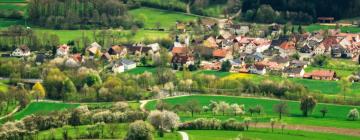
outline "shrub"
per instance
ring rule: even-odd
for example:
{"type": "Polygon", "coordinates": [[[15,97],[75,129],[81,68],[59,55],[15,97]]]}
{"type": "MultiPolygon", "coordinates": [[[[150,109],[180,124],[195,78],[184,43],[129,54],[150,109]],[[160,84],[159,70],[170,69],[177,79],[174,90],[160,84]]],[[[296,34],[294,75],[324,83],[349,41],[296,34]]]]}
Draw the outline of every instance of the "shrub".
{"type": "Polygon", "coordinates": [[[202,118],[200,118],[193,121],[186,122],[179,125],[179,130],[232,130],[243,131],[244,129],[244,127],[242,123],[238,122],[234,119],[230,119],[224,122],[222,122],[219,120],[214,118],[210,119],[202,118]]]}
{"type": "Polygon", "coordinates": [[[125,140],[150,140],[154,139],[152,137],[153,127],[149,124],[143,121],[139,120],[135,122],[130,124],[129,127],[128,132],[126,136],[125,140]]]}
{"type": "Polygon", "coordinates": [[[104,111],[98,112],[92,115],[92,120],[94,123],[103,122],[109,123],[113,121],[113,117],[114,118],[112,113],[108,110],[104,111]]]}
{"type": "Polygon", "coordinates": [[[350,120],[354,121],[358,119],[359,119],[359,111],[355,108],[353,109],[351,109],[348,114],[347,116],[348,120],[350,120]]]}
{"type": "Polygon", "coordinates": [[[243,123],[241,123],[232,118],[229,119],[224,122],[222,122],[222,129],[225,130],[231,130],[244,131],[244,127],[243,123]]]}
{"type": "Polygon", "coordinates": [[[127,102],[118,102],[114,104],[112,108],[113,110],[120,111],[125,111],[130,108],[129,107],[129,106],[127,102]]]}

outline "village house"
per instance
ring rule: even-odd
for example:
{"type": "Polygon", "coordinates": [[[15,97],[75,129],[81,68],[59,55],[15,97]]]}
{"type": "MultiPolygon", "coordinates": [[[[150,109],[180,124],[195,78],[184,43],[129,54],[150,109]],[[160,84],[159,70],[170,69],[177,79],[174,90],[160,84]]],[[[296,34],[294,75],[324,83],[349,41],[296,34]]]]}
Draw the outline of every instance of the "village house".
{"type": "Polygon", "coordinates": [[[12,52],[11,56],[20,57],[27,57],[31,55],[30,48],[29,50],[28,46],[22,45],[16,49],[12,52]]]}
{"type": "Polygon", "coordinates": [[[290,56],[296,53],[297,51],[295,45],[296,44],[292,41],[285,41],[287,42],[283,42],[279,47],[280,48],[278,48],[282,56],[290,56]]]}
{"type": "Polygon", "coordinates": [[[240,72],[241,68],[245,65],[245,61],[244,60],[240,58],[238,58],[230,60],[231,65],[232,67],[230,71],[233,72],[240,72]]]}
{"type": "Polygon", "coordinates": [[[211,36],[210,37],[206,39],[203,43],[204,46],[208,48],[218,48],[219,47],[217,43],[215,38],[211,36]]]}
{"type": "Polygon", "coordinates": [[[304,77],[305,72],[303,67],[288,67],[284,69],[282,75],[285,77],[300,78],[304,77]]]}
{"type": "Polygon", "coordinates": [[[179,55],[177,54],[173,56],[171,62],[174,69],[178,69],[185,65],[190,66],[188,65],[193,65],[194,63],[194,57],[189,55],[179,55]]]}
{"type": "Polygon", "coordinates": [[[133,61],[126,59],[122,59],[121,62],[124,66],[125,71],[126,70],[130,70],[136,68],[136,63],[133,61]]]}
{"type": "Polygon", "coordinates": [[[35,59],[35,63],[38,65],[40,65],[45,62],[46,58],[45,54],[41,53],[39,54],[37,54],[35,59]]]}
{"type": "Polygon", "coordinates": [[[201,69],[206,70],[220,70],[221,68],[221,63],[218,61],[211,62],[205,61],[201,61],[200,66],[201,69]]]}
{"type": "Polygon", "coordinates": [[[107,52],[109,55],[114,56],[118,58],[126,56],[127,52],[127,48],[123,46],[122,46],[117,45],[110,47],[107,52]]]}
{"type": "Polygon", "coordinates": [[[216,49],[215,51],[214,49],[212,56],[214,57],[212,58],[219,59],[225,59],[223,58],[228,59],[232,59],[232,57],[231,52],[225,49],[216,49]]]}
{"type": "Polygon", "coordinates": [[[122,59],[120,60],[119,60],[113,63],[112,70],[115,73],[122,73],[122,72],[136,68],[136,63],[130,60],[126,59],[122,59]]]}
{"type": "Polygon", "coordinates": [[[290,61],[288,57],[283,57],[278,55],[276,56],[275,56],[269,60],[269,62],[273,62],[278,64],[280,68],[281,67],[284,68],[289,66],[290,65],[290,61]]]}
{"type": "Polygon", "coordinates": [[[124,64],[120,61],[118,61],[114,63],[112,69],[113,72],[116,73],[123,73],[125,70],[124,64]]]}
{"type": "Polygon", "coordinates": [[[336,72],[331,70],[315,70],[310,74],[312,78],[312,79],[317,80],[335,80],[337,76],[336,77],[336,72]]]}
{"type": "Polygon", "coordinates": [[[98,55],[100,57],[102,55],[101,50],[102,47],[96,42],[92,43],[86,50],[87,50],[88,53],[89,51],[90,59],[92,59],[96,56],[94,55],[98,55]]]}
{"type": "Polygon", "coordinates": [[[179,42],[174,42],[174,45],[171,52],[172,52],[173,55],[177,55],[175,54],[181,55],[185,55],[189,53],[190,53],[190,49],[188,47],[187,48],[185,44],[177,43],[179,42]]]}
{"type": "Polygon", "coordinates": [[[59,57],[67,56],[68,55],[70,50],[70,46],[69,46],[65,44],[61,45],[59,45],[56,51],[56,56],[61,56],[59,57]]]}
{"type": "Polygon", "coordinates": [[[79,67],[82,62],[84,62],[84,59],[80,53],[76,53],[78,54],[74,54],[65,61],[65,66],[71,68],[79,67]]]}
{"type": "Polygon", "coordinates": [[[338,58],[342,57],[345,51],[345,50],[342,46],[338,44],[339,45],[335,45],[331,47],[331,56],[333,57],[338,58]]]}
{"type": "Polygon", "coordinates": [[[107,52],[103,53],[102,54],[101,59],[104,60],[108,61],[109,62],[113,60],[112,56],[107,52]]]}
{"type": "Polygon", "coordinates": [[[266,66],[261,64],[253,64],[249,65],[245,65],[245,69],[247,69],[248,73],[254,74],[265,75],[267,71],[266,66]]]}
{"type": "Polygon", "coordinates": [[[317,55],[323,55],[325,53],[326,49],[323,43],[320,43],[319,46],[317,46],[314,50],[314,54],[317,55]]]}

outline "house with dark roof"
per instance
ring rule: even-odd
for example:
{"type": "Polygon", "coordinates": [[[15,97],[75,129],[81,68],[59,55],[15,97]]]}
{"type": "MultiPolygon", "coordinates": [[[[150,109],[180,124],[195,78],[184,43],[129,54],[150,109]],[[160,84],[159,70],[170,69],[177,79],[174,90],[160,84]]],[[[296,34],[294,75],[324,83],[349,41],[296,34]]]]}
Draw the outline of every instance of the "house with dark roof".
{"type": "Polygon", "coordinates": [[[194,64],[194,57],[189,55],[179,55],[177,54],[173,56],[171,61],[173,66],[173,67],[177,69],[182,67],[184,65],[189,65],[194,64]]]}
{"type": "Polygon", "coordinates": [[[37,54],[36,59],[35,57],[35,62],[38,66],[39,65],[45,62],[46,58],[45,54],[37,54]]]}
{"type": "Polygon", "coordinates": [[[288,67],[284,69],[282,75],[286,77],[298,78],[302,78],[303,77],[305,73],[304,68],[300,67],[288,67]]]}
{"type": "Polygon", "coordinates": [[[265,65],[259,64],[246,64],[245,66],[245,70],[243,67],[243,70],[240,71],[246,70],[248,73],[254,74],[265,75],[267,71],[267,69],[265,65]]]}
{"type": "Polygon", "coordinates": [[[118,57],[125,56],[127,53],[127,48],[123,46],[115,45],[111,47],[110,47],[107,52],[109,55],[120,56],[118,57]]]}

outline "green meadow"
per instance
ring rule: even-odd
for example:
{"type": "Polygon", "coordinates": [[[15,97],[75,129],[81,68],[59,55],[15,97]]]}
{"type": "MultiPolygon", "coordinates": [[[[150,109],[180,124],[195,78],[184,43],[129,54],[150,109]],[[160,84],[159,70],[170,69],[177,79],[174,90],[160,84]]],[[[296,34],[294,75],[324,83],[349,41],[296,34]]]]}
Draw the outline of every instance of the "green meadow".
{"type": "Polygon", "coordinates": [[[74,104],[60,103],[42,102],[32,102],[25,108],[19,112],[16,113],[12,116],[13,118],[18,120],[23,118],[29,115],[34,114],[45,114],[50,112],[63,110],[68,109],[72,109],[77,107],[81,104],[74,104]]]}
{"type": "MultiPolygon", "coordinates": [[[[318,24],[312,24],[305,27],[306,31],[311,32],[322,30],[333,29],[335,29],[335,26],[322,25],[318,24]]],[[[346,32],[351,33],[358,33],[360,32],[360,28],[355,26],[342,26],[344,27],[340,27],[341,32],[348,33],[346,32]]]]}
{"type": "MultiPolygon", "coordinates": [[[[90,40],[94,40],[94,33],[97,33],[101,30],[59,30],[45,29],[41,29],[35,28],[34,30],[40,37],[46,35],[54,34],[58,36],[60,40],[61,43],[67,43],[68,41],[80,39],[84,36],[88,37],[90,40]]],[[[109,30],[112,32],[117,36],[119,41],[125,41],[132,40],[137,42],[147,40],[145,39],[155,40],[165,38],[169,37],[168,36],[168,32],[157,31],[147,30],[143,30],[141,29],[137,31],[135,35],[131,35],[131,31],[127,30],[117,30],[113,29],[115,30],[109,30]]]]}
{"type": "MultiPolygon", "coordinates": [[[[290,124],[296,124],[311,125],[332,127],[360,129],[360,123],[351,121],[347,121],[346,117],[349,110],[355,108],[359,108],[359,107],[328,104],[317,104],[312,114],[307,117],[303,117],[300,108],[299,102],[293,101],[287,101],[289,109],[289,113],[282,120],[290,124]],[[321,110],[324,106],[329,110],[325,117],[323,118],[319,110],[321,110]]],[[[268,122],[272,118],[278,118],[277,114],[273,112],[273,106],[281,101],[280,100],[270,99],[246,98],[241,97],[221,96],[192,95],[194,96],[189,96],[165,99],[166,102],[172,105],[182,105],[190,100],[197,100],[201,106],[208,105],[212,101],[224,101],[231,104],[233,103],[244,104],[246,111],[250,107],[254,106],[259,105],[263,106],[264,110],[264,114],[257,116],[253,116],[253,119],[257,119],[263,122],[268,122]]],[[[190,113],[182,112],[181,111],[180,116],[182,121],[192,120],[198,118],[217,118],[222,120],[226,120],[230,118],[234,118],[240,120],[242,120],[244,116],[235,116],[231,114],[227,114],[223,116],[222,114],[214,115],[210,112],[197,114],[192,118],[190,113]]],[[[146,106],[146,110],[154,110],[156,105],[156,101],[150,101],[146,106]]],[[[250,114],[246,112],[245,116],[250,116],[250,114]]]]}
{"type": "Polygon", "coordinates": [[[130,14],[134,16],[135,18],[144,20],[145,26],[144,28],[156,28],[158,23],[159,25],[160,23],[160,28],[166,29],[170,29],[171,27],[175,27],[175,23],[178,21],[184,21],[182,22],[196,20],[197,16],[189,15],[187,15],[184,13],[175,12],[166,10],[162,10],[151,8],[142,7],[142,8],[135,9],[130,11],[130,14]]]}
{"type": "Polygon", "coordinates": [[[284,130],[284,133],[280,130],[276,130],[272,132],[268,129],[251,129],[251,127],[249,131],[231,131],[215,130],[217,131],[211,130],[190,130],[184,131],[188,133],[190,139],[193,140],[233,140],[236,138],[244,139],[248,140],[319,140],[321,139],[332,140],[357,139],[360,137],[341,135],[328,133],[324,133],[308,132],[302,131],[284,130]]]}

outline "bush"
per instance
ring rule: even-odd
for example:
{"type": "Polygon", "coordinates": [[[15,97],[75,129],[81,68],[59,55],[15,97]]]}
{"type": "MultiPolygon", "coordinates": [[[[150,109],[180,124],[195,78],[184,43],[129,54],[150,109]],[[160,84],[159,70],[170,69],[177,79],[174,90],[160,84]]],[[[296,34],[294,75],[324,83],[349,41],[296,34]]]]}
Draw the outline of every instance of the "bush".
{"type": "Polygon", "coordinates": [[[149,124],[143,121],[140,120],[130,124],[129,127],[128,132],[126,136],[125,140],[150,140],[154,139],[152,137],[153,127],[149,124]]]}
{"type": "Polygon", "coordinates": [[[224,122],[222,122],[219,120],[214,118],[210,119],[202,118],[200,118],[193,121],[186,122],[179,125],[179,130],[232,130],[243,131],[244,129],[244,127],[242,123],[238,122],[234,119],[230,119],[224,122]]]}
{"type": "Polygon", "coordinates": [[[347,116],[348,120],[354,121],[359,119],[359,111],[355,108],[353,109],[351,109],[348,114],[347,116]]]}
{"type": "Polygon", "coordinates": [[[222,129],[225,130],[233,130],[240,131],[244,131],[244,127],[243,123],[241,123],[232,118],[229,119],[224,122],[222,122],[222,129]]]}

